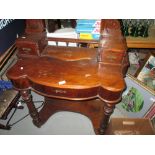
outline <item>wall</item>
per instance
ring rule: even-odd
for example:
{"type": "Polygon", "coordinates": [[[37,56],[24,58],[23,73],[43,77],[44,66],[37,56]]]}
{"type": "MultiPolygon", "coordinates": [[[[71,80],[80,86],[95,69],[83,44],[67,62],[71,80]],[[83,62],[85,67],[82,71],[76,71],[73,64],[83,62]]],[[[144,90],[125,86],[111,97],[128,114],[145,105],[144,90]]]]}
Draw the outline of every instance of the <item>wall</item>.
{"type": "Polygon", "coordinates": [[[14,43],[17,36],[17,35],[21,35],[24,31],[25,27],[25,20],[23,19],[0,19],[0,55],[1,55],[14,43]]]}

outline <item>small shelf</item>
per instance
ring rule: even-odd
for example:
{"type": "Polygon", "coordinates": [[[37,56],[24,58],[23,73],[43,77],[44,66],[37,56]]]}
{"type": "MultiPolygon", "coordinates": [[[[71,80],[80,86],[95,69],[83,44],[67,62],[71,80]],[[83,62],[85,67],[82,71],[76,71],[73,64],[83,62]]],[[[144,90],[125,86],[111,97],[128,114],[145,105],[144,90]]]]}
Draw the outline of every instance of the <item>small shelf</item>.
{"type": "Polygon", "coordinates": [[[133,37],[126,37],[127,44],[128,48],[155,48],[155,37],[146,37],[148,38],[136,37],[137,38],[133,37]]]}

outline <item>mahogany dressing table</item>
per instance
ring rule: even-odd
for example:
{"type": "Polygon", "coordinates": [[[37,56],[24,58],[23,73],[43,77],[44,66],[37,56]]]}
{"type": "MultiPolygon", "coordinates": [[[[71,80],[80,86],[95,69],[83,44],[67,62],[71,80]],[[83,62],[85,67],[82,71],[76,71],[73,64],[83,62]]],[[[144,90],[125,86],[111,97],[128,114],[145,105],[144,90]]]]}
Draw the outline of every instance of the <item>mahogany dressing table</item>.
{"type": "Polygon", "coordinates": [[[7,72],[7,76],[12,82],[15,89],[19,91],[23,99],[26,103],[34,123],[37,127],[41,127],[49,118],[53,113],[60,111],[70,111],[80,113],[88,117],[92,123],[96,134],[104,134],[108,124],[110,116],[112,113],[116,104],[120,102],[122,93],[126,87],[124,78],[128,65],[128,58],[126,53],[127,47],[126,41],[122,34],[119,21],[115,20],[102,20],[101,25],[101,36],[99,42],[99,48],[70,47],[54,46],[49,46],[47,41],[52,40],[66,42],[73,42],[78,43],[82,42],[87,43],[93,43],[93,41],[88,40],[70,39],[48,38],[46,36],[45,25],[43,20],[27,20],[25,34],[16,40],[16,44],[18,51],[18,62],[7,72]],[[39,111],[35,108],[30,91],[32,90],[45,97],[45,103],[42,109],[39,111]]]}

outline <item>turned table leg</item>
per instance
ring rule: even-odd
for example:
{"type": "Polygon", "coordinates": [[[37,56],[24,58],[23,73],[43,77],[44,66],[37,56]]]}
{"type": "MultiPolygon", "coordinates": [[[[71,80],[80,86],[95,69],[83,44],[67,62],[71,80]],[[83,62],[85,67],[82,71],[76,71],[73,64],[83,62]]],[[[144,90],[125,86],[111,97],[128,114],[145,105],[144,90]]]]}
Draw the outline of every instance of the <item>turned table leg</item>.
{"type": "Polygon", "coordinates": [[[32,117],[34,125],[36,125],[38,127],[42,126],[41,125],[41,120],[39,116],[39,114],[33,102],[31,92],[30,90],[21,90],[20,93],[22,97],[22,98],[26,103],[31,117],[32,117]]]}
{"type": "Polygon", "coordinates": [[[115,106],[116,105],[105,103],[104,106],[104,116],[100,126],[100,130],[99,133],[101,134],[105,134],[106,129],[108,125],[110,117],[114,110],[115,106]]]}

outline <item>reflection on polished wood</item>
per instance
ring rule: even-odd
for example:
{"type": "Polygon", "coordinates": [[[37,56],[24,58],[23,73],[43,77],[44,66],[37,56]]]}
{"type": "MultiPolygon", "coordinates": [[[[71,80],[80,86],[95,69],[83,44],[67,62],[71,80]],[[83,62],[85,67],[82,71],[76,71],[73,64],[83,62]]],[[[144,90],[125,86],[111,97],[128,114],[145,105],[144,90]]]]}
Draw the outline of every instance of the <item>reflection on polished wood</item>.
{"type": "MultiPolygon", "coordinates": [[[[18,56],[19,58],[16,64],[8,71],[7,75],[14,85],[15,89],[19,90],[29,109],[34,124],[39,127],[45,123],[51,115],[58,111],[71,111],[80,113],[89,117],[92,122],[96,134],[104,134],[108,124],[110,116],[112,113],[116,104],[121,100],[122,93],[126,87],[124,79],[124,75],[128,66],[128,58],[126,53],[127,47],[125,38],[122,35],[120,28],[120,23],[116,20],[102,20],[101,37],[98,48],[66,47],[51,46],[47,45],[47,40],[46,33],[40,28],[44,24],[40,24],[39,28],[31,34],[30,28],[31,26],[29,25],[27,33],[23,36],[17,39],[16,44],[18,51],[18,56]],[[32,89],[45,97],[45,106],[38,112],[34,105],[30,92],[32,89]]],[[[37,20],[35,23],[33,20],[32,24],[38,24],[38,22],[43,22],[37,20]]],[[[31,24],[30,20],[27,24],[31,24]]]]}

